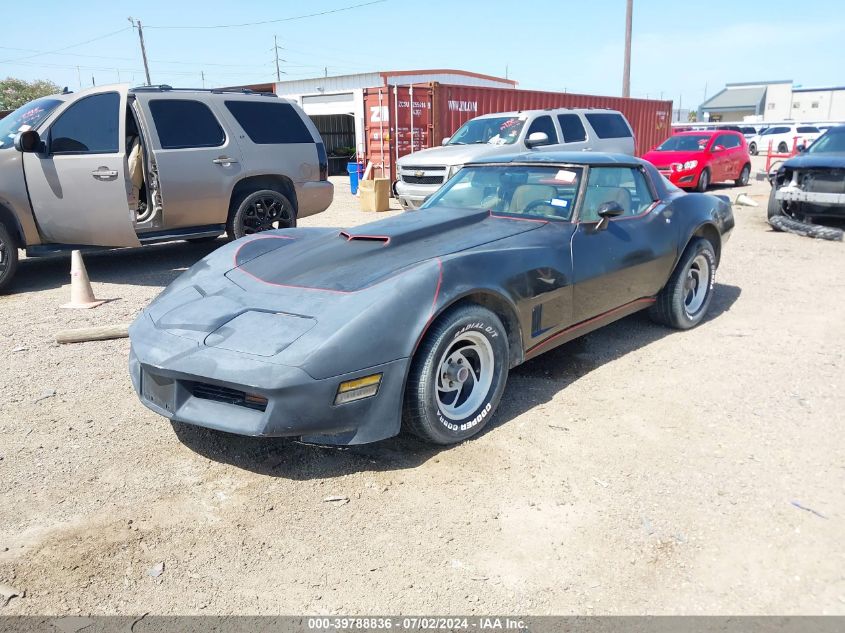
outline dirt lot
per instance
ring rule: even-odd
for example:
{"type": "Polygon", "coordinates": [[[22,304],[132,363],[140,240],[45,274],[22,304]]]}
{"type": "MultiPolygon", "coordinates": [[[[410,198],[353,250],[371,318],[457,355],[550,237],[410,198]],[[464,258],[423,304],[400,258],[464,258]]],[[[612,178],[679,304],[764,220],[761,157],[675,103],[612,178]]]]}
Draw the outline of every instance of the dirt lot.
{"type": "MultiPolygon", "coordinates": [[[[478,439],[441,451],[404,437],[349,450],[312,447],[284,441],[242,439],[172,425],[138,403],[127,376],[127,340],[58,347],[52,340],[58,328],[129,321],[173,278],[214,247],[180,243],[86,257],[97,296],[114,300],[91,312],[68,312],[57,308],[67,299],[68,259],[25,261],[13,295],[0,297],[0,438],[0,582],[27,594],[12,599],[0,614],[285,613],[785,613],[845,614],[845,335],[845,245],[774,233],[765,224],[766,183],[745,188],[763,202],[759,208],[736,207],[737,229],[726,248],[709,320],[690,333],[669,332],[637,314],[515,369],[494,422],[478,439]],[[323,502],[334,495],[350,498],[346,505],[323,502]]],[[[332,209],[302,225],[352,225],[370,221],[341,184],[332,209]]]]}

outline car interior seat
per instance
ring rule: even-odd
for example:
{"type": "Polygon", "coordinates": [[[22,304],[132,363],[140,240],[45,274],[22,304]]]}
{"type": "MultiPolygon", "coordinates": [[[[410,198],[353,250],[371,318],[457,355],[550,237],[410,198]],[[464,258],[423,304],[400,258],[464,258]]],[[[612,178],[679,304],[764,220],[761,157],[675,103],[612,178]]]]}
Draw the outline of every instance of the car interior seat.
{"type": "Polygon", "coordinates": [[[586,190],[584,202],[582,206],[580,220],[586,222],[599,222],[598,207],[607,202],[617,202],[622,208],[625,215],[630,215],[633,206],[630,192],[625,188],[618,186],[618,169],[604,169],[596,168],[593,172],[596,176],[595,180],[591,177],[586,190]]]}
{"type": "Polygon", "coordinates": [[[556,197],[556,190],[553,186],[537,184],[524,184],[516,187],[511,199],[509,211],[513,213],[523,213],[531,203],[538,201],[543,201],[549,203],[552,199],[556,197]]]}
{"type": "Polygon", "coordinates": [[[126,123],[126,146],[128,169],[128,174],[131,185],[131,203],[136,210],[140,207],[141,203],[142,188],[144,188],[144,162],[143,149],[137,124],[132,113],[127,110],[126,123]]]}

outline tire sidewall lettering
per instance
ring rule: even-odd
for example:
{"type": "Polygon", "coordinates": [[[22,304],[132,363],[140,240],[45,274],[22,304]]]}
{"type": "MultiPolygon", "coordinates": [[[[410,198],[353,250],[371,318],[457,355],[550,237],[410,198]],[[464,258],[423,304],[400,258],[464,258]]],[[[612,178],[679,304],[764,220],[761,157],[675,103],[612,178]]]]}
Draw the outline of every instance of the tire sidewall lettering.
{"type": "MultiPolygon", "coordinates": [[[[445,417],[435,403],[434,409],[438,420],[444,429],[451,433],[464,433],[473,429],[488,419],[493,409],[493,403],[491,399],[494,395],[496,382],[495,379],[485,404],[473,414],[462,420],[451,420],[445,417]]],[[[485,321],[477,320],[458,327],[454,333],[445,340],[452,341],[469,331],[476,331],[481,333],[493,342],[501,333],[499,329],[485,321]]],[[[497,367],[493,370],[498,373],[502,371],[501,367],[497,367]]]]}

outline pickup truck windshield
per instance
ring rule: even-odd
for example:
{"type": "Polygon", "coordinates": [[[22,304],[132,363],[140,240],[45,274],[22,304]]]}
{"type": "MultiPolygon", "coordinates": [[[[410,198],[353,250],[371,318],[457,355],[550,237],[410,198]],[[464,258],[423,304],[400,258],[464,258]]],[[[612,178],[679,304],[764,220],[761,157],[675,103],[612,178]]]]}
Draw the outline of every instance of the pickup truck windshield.
{"type": "Polygon", "coordinates": [[[526,119],[522,117],[490,117],[470,120],[458,129],[446,145],[486,144],[503,145],[513,144],[518,138],[526,119]]]}
{"type": "Polygon", "coordinates": [[[5,149],[13,146],[14,139],[18,132],[37,127],[63,100],[48,97],[44,97],[27,103],[14,111],[0,121],[0,149],[5,149]]]}

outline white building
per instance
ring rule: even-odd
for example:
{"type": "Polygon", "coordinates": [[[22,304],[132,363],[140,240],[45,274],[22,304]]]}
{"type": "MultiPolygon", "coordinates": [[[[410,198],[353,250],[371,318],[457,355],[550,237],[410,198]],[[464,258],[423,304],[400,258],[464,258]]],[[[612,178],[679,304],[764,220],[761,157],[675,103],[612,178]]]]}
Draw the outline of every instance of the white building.
{"type": "Polygon", "coordinates": [[[809,122],[840,121],[845,120],[845,87],[804,88],[794,85],[792,80],[733,83],[728,84],[718,93],[703,102],[698,109],[698,120],[714,122],[775,122],[792,120],[809,122]]]}
{"type": "MultiPolygon", "coordinates": [[[[448,84],[516,89],[517,81],[484,75],[467,71],[450,69],[427,70],[384,71],[284,81],[274,83],[274,92],[278,95],[297,102],[312,119],[323,137],[328,153],[339,147],[354,147],[359,153],[364,150],[364,89],[393,85],[403,85],[436,82],[448,84]]],[[[332,173],[342,173],[345,168],[345,159],[330,159],[332,173]]]]}

